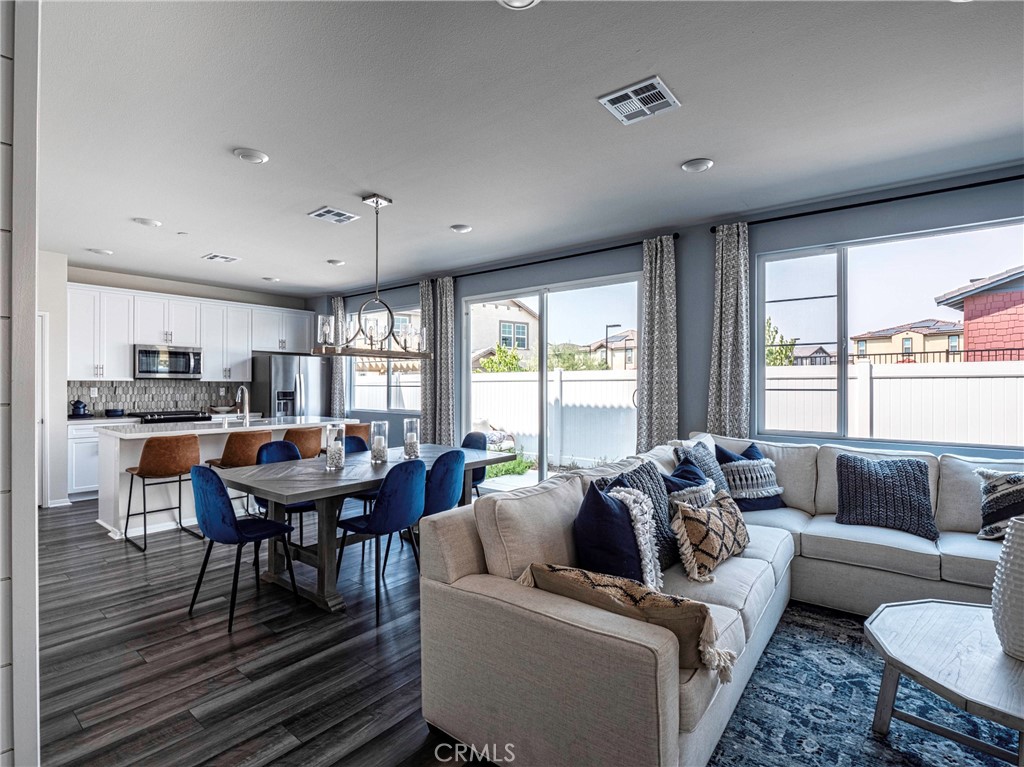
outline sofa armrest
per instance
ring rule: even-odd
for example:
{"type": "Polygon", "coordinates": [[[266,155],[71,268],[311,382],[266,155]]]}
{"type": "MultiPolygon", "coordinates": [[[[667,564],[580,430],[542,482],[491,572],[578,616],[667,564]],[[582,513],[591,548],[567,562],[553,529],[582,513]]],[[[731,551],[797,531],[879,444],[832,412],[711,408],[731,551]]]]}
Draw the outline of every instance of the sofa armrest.
{"type": "Polygon", "coordinates": [[[677,638],[667,629],[615,614],[497,576],[472,574],[449,585],[421,578],[422,704],[425,719],[464,743],[481,748],[488,743],[501,754],[506,745],[512,745],[517,763],[532,765],[678,765],[679,679],[677,638]]]}
{"type": "Polygon", "coordinates": [[[423,578],[450,584],[467,575],[487,573],[486,559],[478,532],[472,504],[422,518],[419,524],[421,559],[421,574],[423,578]]]}

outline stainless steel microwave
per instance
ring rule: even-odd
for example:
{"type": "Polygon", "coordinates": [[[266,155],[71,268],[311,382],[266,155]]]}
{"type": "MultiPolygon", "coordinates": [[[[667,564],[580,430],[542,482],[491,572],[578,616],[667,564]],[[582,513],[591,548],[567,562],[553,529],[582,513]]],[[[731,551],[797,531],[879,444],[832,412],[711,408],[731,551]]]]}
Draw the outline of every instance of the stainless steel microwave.
{"type": "Polygon", "coordinates": [[[201,348],[158,345],[134,345],[134,379],[200,379],[202,375],[202,352],[201,348]]]}

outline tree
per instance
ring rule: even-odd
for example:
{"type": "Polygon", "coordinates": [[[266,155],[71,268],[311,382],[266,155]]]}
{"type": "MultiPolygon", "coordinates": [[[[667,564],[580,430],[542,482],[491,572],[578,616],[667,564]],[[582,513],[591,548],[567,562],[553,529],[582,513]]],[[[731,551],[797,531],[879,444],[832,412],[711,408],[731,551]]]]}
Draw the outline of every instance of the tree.
{"type": "Polygon", "coordinates": [[[521,372],[522,370],[519,354],[516,350],[500,345],[495,348],[493,356],[485,358],[480,361],[480,367],[483,372],[494,373],[498,373],[521,372]]]}
{"type": "MultiPolygon", "coordinates": [[[[603,357],[596,357],[592,355],[588,347],[581,347],[570,342],[566,343],[550,344],[548,348],[548,370],[560,369],[564,371],[577,371],[604,370],[608,369],[603,357]]],[[[538,370],[538,361],[534,359],[522,364],[523,371],[534,372],[538,370]]]]}
{"type": "Polygon", "coordinates": [[[781,333],[778,327],[774,325],[770,317],[766,317],[765,327],[765,350],[766,366],[785,366],[792,365],[794,361],[794,349],[797,338],[787,340],[781,333]]]}

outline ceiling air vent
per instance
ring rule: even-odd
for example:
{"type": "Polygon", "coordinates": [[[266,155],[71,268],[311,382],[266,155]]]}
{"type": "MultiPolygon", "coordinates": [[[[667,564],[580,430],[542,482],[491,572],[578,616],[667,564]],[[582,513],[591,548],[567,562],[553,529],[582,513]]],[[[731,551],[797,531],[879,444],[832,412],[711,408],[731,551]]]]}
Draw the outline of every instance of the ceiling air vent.
{"type": "Polygon", "coordinates": [[[200,257],[203,260],[220,263],[234,263],[242,259],[239,258],[211,252],[200,257]]]}
{"type": "Polygon", "coordinates": [[[660,112],[672,110],[680,106],[679,102],[660,79],[656,76],[601,97],[597,100],[622,123],[627,125],[650,117],[660,112]]]}
{"type": "Polygon", "coordinates": [[[324,206],[309,213],[310,217],[324,220],[338,224],[344,224],[360,218],[360,216],[328,206],[324,206]]]}

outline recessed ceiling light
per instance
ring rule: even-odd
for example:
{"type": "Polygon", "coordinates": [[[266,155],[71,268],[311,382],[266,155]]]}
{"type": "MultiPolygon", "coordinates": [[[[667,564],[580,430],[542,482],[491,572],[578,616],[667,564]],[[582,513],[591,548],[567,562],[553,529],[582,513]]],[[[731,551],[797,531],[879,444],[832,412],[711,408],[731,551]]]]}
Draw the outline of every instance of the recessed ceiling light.
{"type": "Polygon", "coordinates": [[[245,162],[253,164],[266,164],[270,159],[268,155],[261,151],[249,148],[237,148],[233,150],[234,156],[245,162]]]}
{"type": "Polygon", "coordinates": [[[178,230],[177,235],[181,236],[185,236],[189,235],[189,232],[183,231],[179,231],[178,230]]]}
{"type": "Polygon", "coordinates": [[[965,3],[972,2],[972,0],[951,0],[951,2],[960,3],[965,3]]]}
{"type": "Polygon", "coordinates": [[[472,231],[472,226],[464,224],[456,224],[449,227],[453,232],[460,234],[464,234],[468,233],[472,231]]]}
{"type": "Polygon", "coordinates": [[[506,8],[513,10],[524,10],[536,6],[541,0],[498,0],[499,4],[506,8]]]}
{"type": "Polygon", "coordinates": [[[269,277],[264,277],[262,278],[263,280],[268,282],[275,283],[280,281],[280,279],[275,277],[271,277],[267,276],[269,277]]]}
{"type": "Polygon", "coordinates": [[[701,173],[706,171],[711,168],[714,164],[713,160],[706,158],[696,158],[687,161],[681,164],[681,169],[689,173],[701,173]]]}
{"type": "Polygon", "coordinates": [[[110,256],[114,255],[114,251],[106,249],[88,248],[87,251],[98,255],[106,256],[110,256]]]}
{"type": "Polygon", "coordinates": [[[132,221],[138,224],[149,227],[158,227],[162,226],[162,222],[153,219],[136,217],[137,218],[132,218],[132,221]]]}
{"type": "Polygon", "coordinates": [[[345,265],[345,261],[334,259],[326,260],[328,264],[336,267],[345,265]]]}

